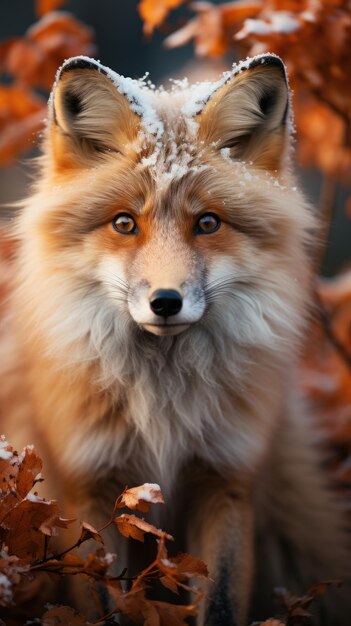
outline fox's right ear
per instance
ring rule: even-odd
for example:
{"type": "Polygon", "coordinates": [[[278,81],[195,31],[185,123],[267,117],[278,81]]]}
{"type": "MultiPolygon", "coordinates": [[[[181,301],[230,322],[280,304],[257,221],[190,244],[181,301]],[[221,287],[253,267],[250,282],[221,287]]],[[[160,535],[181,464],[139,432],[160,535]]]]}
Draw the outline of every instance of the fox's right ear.
{"type": "Polygon", "coordinates": [[[244,62],[243,66],[236,67],[221,86],[215,90],[198,117],[201,137],[206,143],[216,145],[218,150],[226,149],[229,157],[235,160],[250,162],[260,168],[276,171],[285,166],[285,159],[289,142],[289,93],[285,67],[280,58],[271,54],[263,54],[244,62]]]}
{"type": "Polygon", "coordinates": [[[131,108],[127,98],[121,93],[101,65],[92,60],[77,57],[66,62],[59,72],[51,98],[51,123],[49,133],[49,139],[53,153],[54,160],[61,166],[76,167],[88,166],[98,158],[103,158],[108,152],[123,152],[123,147],[136,138],[140,118],[131,108]]]}

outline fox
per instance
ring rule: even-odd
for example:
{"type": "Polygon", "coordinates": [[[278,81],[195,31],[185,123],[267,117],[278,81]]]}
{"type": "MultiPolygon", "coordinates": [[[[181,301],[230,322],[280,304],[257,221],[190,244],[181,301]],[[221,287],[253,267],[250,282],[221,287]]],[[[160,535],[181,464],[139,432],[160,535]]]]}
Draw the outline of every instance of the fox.
{"type": "MultiPolygon", "coordinates": [[[[123,77],[90,57],[79,56],[66,60],[58,71],[50,99],[38,175],[31,194],[25,201],[12,229],[17,244],[11,312],[21,364],[21,389],[28,399],[27,410],[7,411],[6,435],[18,445],[34,443],[43,456],[49,476],[48,489],[61,500],[67,517],[86,519],[98,527],[105,522],[119,489],[148,481],[160,484],[166,503],[156,520],[171,529],[180,527],[181,547],[207,562],[211,579],[196,622],[197,626],[245,626],[249,620],[269,617],[270,595],[275,585],[286,586],[293,591],[305,590],[307,584],[344,573],[346,556],[345,523],[338,500],[325,473],[317,433],[298,387],[297,366],[311,314],[315,250],[319,223],[315,212],[300,189],[292,165],[292,119],[290,91],[284,62],[271,52],[239,62],[216,80],[191,85],[177,80],[169,90],[154,87],[150,82],[123,77]]],[[[107,546],[128,562],[128,555],[113,532],[107,538],[107,546]]],[[[89,598],[77,591],[75,605],[89,611],[89,598]]]]}

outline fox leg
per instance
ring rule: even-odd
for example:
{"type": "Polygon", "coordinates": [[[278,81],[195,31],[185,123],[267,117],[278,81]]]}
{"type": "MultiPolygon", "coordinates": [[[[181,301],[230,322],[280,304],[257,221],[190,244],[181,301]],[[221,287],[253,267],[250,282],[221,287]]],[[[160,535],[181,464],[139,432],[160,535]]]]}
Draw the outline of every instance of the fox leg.
{"type": "Polygon", "coordinates": [[[188,529],[189,551],[201,557],[208,565],[210,577],[213,581],[208,584],[207,595],[198,617],[197,626],[244,626],[247,618],[253,575],[253,508],[250,495],[246,489],[238,489],[237,485],[233,485],[216,480],[210,487],[209,483],[201,489],[201,498],[196,499],[196,507],[190,520],[188,529]]]}

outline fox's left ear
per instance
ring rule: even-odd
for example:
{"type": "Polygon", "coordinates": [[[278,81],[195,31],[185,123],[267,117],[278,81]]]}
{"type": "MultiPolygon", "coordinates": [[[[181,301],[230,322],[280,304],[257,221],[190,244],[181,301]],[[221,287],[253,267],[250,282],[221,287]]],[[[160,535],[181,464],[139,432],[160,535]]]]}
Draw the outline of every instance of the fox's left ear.
{"type": "MultiPolygon", "coordinates": [[[[75,57],[65,62],[59,71],[50,101],[51,107],[51,118],[48,137],[53,163],[62,168],[88,167],[111,152],[123,152],[124,146],[135,139],[138,129],[140,118],[132,109],[130,99],[122,92],[122,86],[114,82],[107,69],[94,60],[83,57],[75,57]]],[[[123,79],[116,74],[114,80],[123,79]]],[[[134,105],[138,104],[135,97],[134,105]]]]}
{"type": "Polygon", "coordinates": [[[216,90],[197,119],[200,125],[201,138],[207,143],[215,142],[218,150],[225,148],[229,149],[228,155],[235,159],[253,163],[260,168],[277,171],[281,168],[288,138],[287,125],[289,121],[289,93],[284,63],[275,55],[262,55],[245,63],[227,82],[216,90]]]}

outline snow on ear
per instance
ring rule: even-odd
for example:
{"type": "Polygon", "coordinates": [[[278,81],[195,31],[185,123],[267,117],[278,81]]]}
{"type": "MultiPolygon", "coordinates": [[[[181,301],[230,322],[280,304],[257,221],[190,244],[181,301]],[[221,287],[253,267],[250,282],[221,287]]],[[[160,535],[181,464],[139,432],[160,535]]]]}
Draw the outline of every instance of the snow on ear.
{"type": "MultiPolygon", "coordinates": [[[[67,61],[59,70],[51,98],[51,128],[52,132],[51,139],[54,150],[54,156],[67,164],[82,165],[90,159],[100,157],[109,152],[123,152],[123,146],[135,139],[140,121],[140,117],[132,108],[130,100],[120,91],[117,81],[119,77],[92,59],[77,57],[67,61]]],[[[138,105],[137,100],[134,95],[134,106],[138,105]]]]}
{"type": "Polygon", "coordinates": [[[220,87],[216,89],[198,117],[201,138],[207,143],[215,142],[218,150],[226,149],[225,156],[253,163],[257,166],[270,170],[277,170],[281,168],[288,138],[287,125],[289,121],[289,94],[284,64],[279,58],[273,55],[262,55],[256,58],[247,60],[235,68],[220,87]]]}

